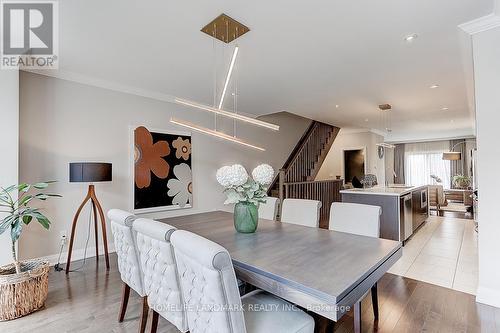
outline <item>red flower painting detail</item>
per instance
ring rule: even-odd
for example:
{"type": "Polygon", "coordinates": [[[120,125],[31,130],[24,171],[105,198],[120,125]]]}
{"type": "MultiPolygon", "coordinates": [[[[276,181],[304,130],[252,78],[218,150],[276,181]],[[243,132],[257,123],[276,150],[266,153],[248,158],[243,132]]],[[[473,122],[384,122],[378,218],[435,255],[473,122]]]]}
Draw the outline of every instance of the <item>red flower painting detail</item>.
{"type": "Polygon", "coordinates": [[[135,170],[135,185],[140,189],[149,187],[151,183],[151,172],[157,177],[161,179],[167,178],[171,166],[162,158],[170,154],[170,148],[167,141],[159,141],[154,144],[152,134],[144,127],[142,126],[135,129],[134,134],[135,152],[134,150],[135,170]]]}

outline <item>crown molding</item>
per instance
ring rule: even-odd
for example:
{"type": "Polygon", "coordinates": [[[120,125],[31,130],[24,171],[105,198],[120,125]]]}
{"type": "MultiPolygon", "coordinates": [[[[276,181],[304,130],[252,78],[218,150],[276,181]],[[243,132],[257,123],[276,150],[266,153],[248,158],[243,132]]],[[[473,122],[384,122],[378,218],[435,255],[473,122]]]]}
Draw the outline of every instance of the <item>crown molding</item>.
{"type": "Polygon", "coordinates": [[[166,102],[175,103],[175,97],[171,95],[159,92],[121,84],[117,82],[105,80],[90,76],[74,72],[59,70],[46,70],[24,69],[22,71],[68,81],[90,86],[138,96],[157,100],[166,102]]]}
{"type": "MultiPolygon", "coordinates": [[[[48,70],[26,69],[22,69],[21,71],[58,79],[89,86],[132,95],[169,103],[176,104],[175,100],[177,97],[175,96],[156,91],[144,89],[137,87],[123,84],[113,81],[105,80],[91,76],[85,75],[80,73],[61,70],[48,70]]],[[[261,115],[251,114],[247,112],[238,111],[239,114],[247,116],[247,117],[256,118],[261,115]]]]}
{"type": "Polygon", "coordinates": [[[353,134],[364,133],[369,133],[370,131],[369,129],[365,128],[347,127],[341,127],[340,130],[339,135],[353,134]]]}
{"type": "Polygon", "coordinates": [[[352,127],[354,128],[348,127],[342,127],[340,133],[339,131],[339,135],[346,134],[356,134],[367,133],[371,133],[384,137],[388,134],[386,132],[377,129],[371,128],[362,128],[352,127]]]}
{"type": "Polygon", "coordinates": [[[500,27],[500,16],[494,13],[487,15],[479,18],[459,25],[458,27],[468,34],[472,35],[486,31],[495,28],[500,27]]]}
{"type": "Polygon", "coordinates": [[[430,137],[426,138],[418,137],[411,137],[405,138],[399,137],[393,138],[389,138],[385,141],[388,143],[394,144],[411,143],[418,143],[433,142],[442,141],[459,140],[463,139],[467,140],[471,140],[476,139],[476,136],[472,135],[451,135],[453,136],[439,137],[430,137]]]}
{"type": "Polygon", "coordinates": [[[388,134],[388,133],[381,130],[376,129],[372,128],[371,127],[370,132],[371,132],[378,135],[383,137],[385,138],[388,134]]]}

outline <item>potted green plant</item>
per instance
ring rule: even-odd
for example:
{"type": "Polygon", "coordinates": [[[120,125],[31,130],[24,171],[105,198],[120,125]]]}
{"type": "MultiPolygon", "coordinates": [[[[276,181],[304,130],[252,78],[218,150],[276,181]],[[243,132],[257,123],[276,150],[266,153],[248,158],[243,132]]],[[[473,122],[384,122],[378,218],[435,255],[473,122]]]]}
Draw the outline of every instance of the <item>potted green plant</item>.
{"type": "Polygon", "coordinates": [[[274,174],[273,168],[267,164],[262,164],[256,167],[252,172],[253,179],[249,176],[245,168],[242,165],[237,164],[230,166],[225,166],[219,169],[216,174],[217,180],[225,189],[227,197],[225,204],[235,204],[234,213],[234,225],[236,230],[241,233],[252,233],[256,231],[258,223],[258,207],[260,203],[265,203],[267,196],[267,186],[272,182],[274,174]]]}
{"type": "Polygon", "coordinates": [[[0,295],[2,295],[2,302],[0,302],[0,321],[11,320],[26,315],[43,307],[48,294],[48,280],[49,262],[44,260],[33,260],[19,261],[16,249],[16,245],[24,228],[34,220],[38,221],[45,229],[49,229],[51,221],[38,209],[29,205],[35,201],[44,201],[51,197],[61,197],[55,194],[49,194],[42,192],[53,182],[40,182],[42,183],[28,184],[24,183],[0,189],[0,212],[6,214],[0,221],[0,235],[10,230],[12,246],[12,253],[13,263],[5,266],[0,266],[0,295]],[[18,192],[17,200],[15,197],[14,192],[18,192]]]}
{"type": "Polygon", "coordinates": [[[471,177],[459,174],[458,174],[453,177],[453,184],[454,184],[456,188],[463,189],[468,189],[471,184],[471,177]]]}

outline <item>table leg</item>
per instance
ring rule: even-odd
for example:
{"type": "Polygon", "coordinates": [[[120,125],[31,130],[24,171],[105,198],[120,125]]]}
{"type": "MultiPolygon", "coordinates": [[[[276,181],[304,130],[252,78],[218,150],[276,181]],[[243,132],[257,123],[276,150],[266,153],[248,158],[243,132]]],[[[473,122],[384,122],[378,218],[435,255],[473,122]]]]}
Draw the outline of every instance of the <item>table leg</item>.
{"type": "Polygon", "coordinates": [[[372,303],[374,315],[375,320],[377,320],[379,319],[379,315],[378,298],[377,283],[375,283],[373,287],[372,285],[371,291],[372,303]]]}
{"type": "Polygon", "coordinates": [[[333,333],[334,329],[334,323],[333,321],[313,312],[309,312],[307,313],[313,317],[315,322],[315,326],[314,333],[333,333]]]}
{"type": "Polygon", "coordinates": [[[360,333],[361,331],[361,301],[363,300],[360,300],[354,304],[354,332],[356,333],[360,333]]]}

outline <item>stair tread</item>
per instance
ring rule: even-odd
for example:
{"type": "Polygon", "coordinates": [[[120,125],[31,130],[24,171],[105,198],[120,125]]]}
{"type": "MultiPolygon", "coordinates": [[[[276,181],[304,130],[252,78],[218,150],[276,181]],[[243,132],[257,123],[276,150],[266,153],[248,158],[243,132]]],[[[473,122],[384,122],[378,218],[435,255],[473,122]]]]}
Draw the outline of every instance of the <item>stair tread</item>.
{"type": "MultiPolygon", "coordinates": [[[[294,174],[285,174],[287,181],[309,181],[314,179],[325,160],[328,153],[339,132],[340,129],[334,126],[320,122],[313,121],[306,132],[293,150],[286,163],[289,170],[293,169],[294,174]],[[294,166],[298,158],[306,164],[302,167],[294,166]],[[298,157],[300,153],[303,157],[298,157]]],[[[277,176],[275,180],[268,190],[269,195],[279,195],[279,181],[277,176]]]]}

